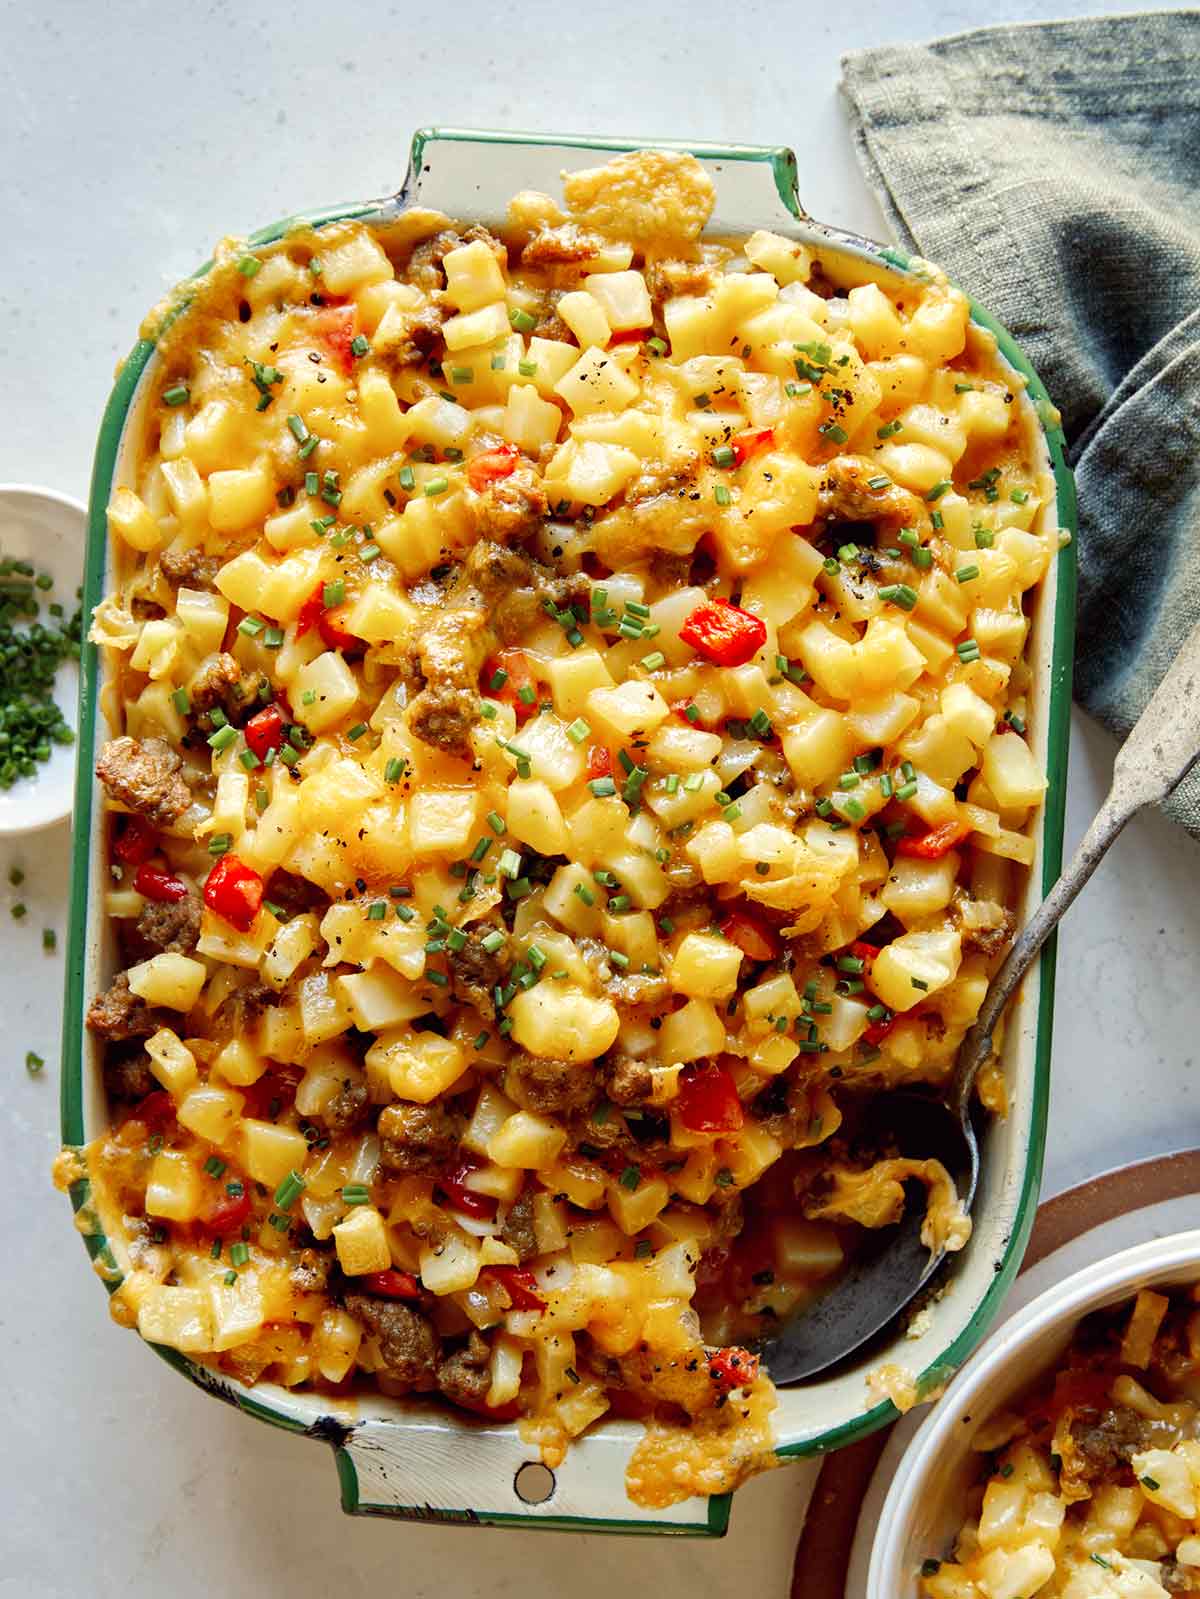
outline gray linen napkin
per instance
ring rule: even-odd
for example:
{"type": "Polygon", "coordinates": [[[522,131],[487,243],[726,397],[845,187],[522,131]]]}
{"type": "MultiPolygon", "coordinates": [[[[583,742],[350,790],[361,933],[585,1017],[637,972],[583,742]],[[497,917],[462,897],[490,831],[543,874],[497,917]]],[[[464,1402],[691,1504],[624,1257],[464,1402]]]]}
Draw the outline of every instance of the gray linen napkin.
{"type": "MultiPolygon", "coordinates": [[[[862,162],[905,246],[943,265],[957,282],[1005,323],[1026,349],[1061,411],[1079,490],[1080,538],[1076,696],[1084,707],[1119,737],[1130,729],[1200,611],[1200,12],[1192,10],[984,29],[924,45],[877,49],[845,57],[843,85],[862,162]]],[[[1169,814],[1200,835],[1200,768],[1166,802],[1169,814]]]]}

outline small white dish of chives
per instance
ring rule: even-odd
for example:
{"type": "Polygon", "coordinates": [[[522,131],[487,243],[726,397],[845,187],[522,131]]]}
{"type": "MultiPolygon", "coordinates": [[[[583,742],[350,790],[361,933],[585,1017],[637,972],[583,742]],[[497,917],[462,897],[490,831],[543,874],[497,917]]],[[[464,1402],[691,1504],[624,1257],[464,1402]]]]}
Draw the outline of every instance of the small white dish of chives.
{"type": "Polygon", "coordinates": [[[55,823],[70,815],[73,799],[81,621],[79,591],[86,541],[86,510],[80,503],[55,491],[28,485],[0,485],[0,836],[29,832],[55,823]]]}

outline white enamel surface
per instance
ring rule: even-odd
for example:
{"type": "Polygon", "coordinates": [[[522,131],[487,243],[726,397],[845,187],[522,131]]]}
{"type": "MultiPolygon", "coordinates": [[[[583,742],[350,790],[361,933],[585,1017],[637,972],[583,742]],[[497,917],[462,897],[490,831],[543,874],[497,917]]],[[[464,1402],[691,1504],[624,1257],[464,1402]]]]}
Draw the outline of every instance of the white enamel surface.
{"type": "MultiPolygon", "coordinates": [[[[812,215],[881,238],[886,229],[857,169],[834,86],[842,50],[954,31],[981,20],[962,0],[846,0],[840,7],[698,8],[678,0],[654,9],[623,0],[570,13],[536,0],[517,16],[464,0],[447,29],[411,28],[408,9],[349,0],[333,10],[301,2],[286,15],[258,4],[149,10],[127,0],[105,7],[27,7],[6,12],[4,71],[14,88],[0,100],[10,270],[0,275],[0,322],[9,370],[27,375],[7,391],[0,440],[0,478],[42,481],[86,497],[93,439],[112,374],[148,304],[199,261],[222,232],[254,228],[285,209],[385,191],[401,179],[410,128],[440,120],[793,145],[799,155],[801,196],[812,215]]],[[[329,1452],[248,1420],[203,1395],[112,1325],[61,1198],[47,1193],[47,1171],[58,1145],[55,1080],[63,959],[42,954],[39,927],[64,928],[69,829],[63,824],[32,839],[0,843],[0,1006],[10,1038],[0,1102],[9,1137],[4,1182],[12,1220],[0,1265],[9,1366],[6,1447],[0,1454],[0,1592],[56,1599],[85,1590],[97,1599],[170,1593],[180,1599],[249,1592],[299,1599],[389,1591],[420,1599],[571,1593],[572,1599],[608,1599],[621,1590],[740,1599],[750,1590],[783,1594],[813,1472],[795,1464],[751,1483],[738,1497],[724,1544],[414,1526],[342,1518],[329,1452]],[[18,931],[8,917],[7,867],[25,866],[28,922],[18,931]],[[37,1080],[23,1071],[26,1047],[52,1063],[37,1080]]],[[[1120,1162],[1176,1146],[1195,1107],[1194,1062],[1200,1007],[1192,968],[1200,927],[1196,846],[1156,816],[1134,822],[1062,931],[1047,1192],[1120,1162]]],[[[1071,848],[1100,799],[1111,762],[1112,743],[1081,717],[1074,724],[1067,843],[1071,848]]],[[[988,21],[1087,13],[1096,0],[996,0],[988,21]]]]}
{"type": "MultiPolygon", "coordinates": [[[[32,562],[39,574],[46,573],[54,580],[50,592],[38,592],[43,626],[54,622],[46,613],[47,602],[61,603],[68,619],[76,607],[75,591],[80,581],[86,522],[84,505],[65,494],[26,484],[0,484],[0,555],[32,562]]],[[[38,763],[34,777],[20,778],[10,789],[0,789],[0,837],[36,831],[61,821],[71,813],[75,770],[75,746],[52,744],[49,760],[38,763]]],[[[74,728],[77,720],[78,668],[74,661],[63,661],[57,669],[53,697],[68,726],[74,728]]]]}
{"type": "MultiPolygon", "coordinates": [[[[941,1551],[963,1520],[962,1502],[979,1464],[970,1442],[988,1416],[1014,1399],[1060,1357],[1082,1315],[1118,1304],[1145,1287],[1166,1287],[1195,1282],[1200,1273],[1200,1230],[1161,1236],[1114,1254],[1108,1252],[1065,1279],[1059,1278],[1012,1315],[963,1370],[940,1403],[909,1442],[878,1520],[865,1586],[865,1599],[917,1599],[916,1572],[924,1556],[941,1551]]],[[[1172,1204],[1179,1219],[1197,1220],[1200,1204],[1196,1199],[1172,1204]]],[[[1144,1214],[1136,1219],[1149,1231],[1154,1223],[1144,1214]]],[[[1112,1247],[1117,1245],[1120,1227],[1108,1234],[1112,1247]]],[[[1095,1248],[1098,1240],[1081,1240],[1082,1248],[1095,1248]]],[[[860,1539],[859,1564],[868,1539],[860,1539]]]]}

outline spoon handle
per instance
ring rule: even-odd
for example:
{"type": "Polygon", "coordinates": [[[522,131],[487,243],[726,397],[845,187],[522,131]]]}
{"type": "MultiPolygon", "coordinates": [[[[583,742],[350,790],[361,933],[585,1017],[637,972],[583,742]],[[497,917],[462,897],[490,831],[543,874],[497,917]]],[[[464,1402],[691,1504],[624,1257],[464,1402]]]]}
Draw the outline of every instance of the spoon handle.
{"type": "Polygon", "coordinates": [[[1116,757],[1110,791],[1062,875],[1021,932],[992,981],[977,1020],[963,1045],[956,1073],[953,1101],[961,1114],[966,1112],[977,1073],[992,1051],[992,1035],[999,1016],[1051,932],[1078,895],[1128,821],[1138,810],[1169,795],[1200,757],[1200,626],[1197,622],[1116,757]]]}

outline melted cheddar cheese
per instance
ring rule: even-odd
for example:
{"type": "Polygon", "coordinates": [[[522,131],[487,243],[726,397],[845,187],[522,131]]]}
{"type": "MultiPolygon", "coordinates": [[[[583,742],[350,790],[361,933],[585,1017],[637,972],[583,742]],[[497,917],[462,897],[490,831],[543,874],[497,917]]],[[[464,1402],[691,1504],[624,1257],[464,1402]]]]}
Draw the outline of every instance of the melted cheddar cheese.
{"type": "Polygon", "coordinates": [[[230,242],[156,327],[161,355],[138,449],[109,506],[116,584],[94,617],[114,735],[97,762],[110,809],[113,880],[107,899],[122,968],[88,1014],[104,1049],[115,1124],[86,1156],[125,1276],[113,1312],[144,1334],[248,1382],[430,1393],[519,1425],[550,1462],[611,1410],[648,1419],[629,1490],[645,1504],[726,1488],[770,1458],[772,1388],[738,1346],[833,1281],[865,1229],[893,1221],[914,1172],[931,1188],[928,1242],[958,1249],[970,1230],[943,1171],[856,1145],[854,1116],[872,1086],[944,1080],[1008,935],[1045,781],[1030,751],[1026,601],[1054,556],[1053,488],[1019,382],[939,272],[845,285],[829,260],[780,235],[703,240],[713,185],[691,157],[643,151],[566,180],[566,204],[524,192],[496,233],[419,213],[388,229],[343,222],[249,250],[230,242]]]}

